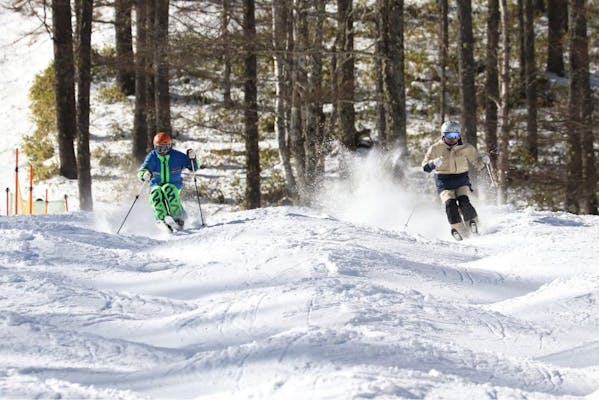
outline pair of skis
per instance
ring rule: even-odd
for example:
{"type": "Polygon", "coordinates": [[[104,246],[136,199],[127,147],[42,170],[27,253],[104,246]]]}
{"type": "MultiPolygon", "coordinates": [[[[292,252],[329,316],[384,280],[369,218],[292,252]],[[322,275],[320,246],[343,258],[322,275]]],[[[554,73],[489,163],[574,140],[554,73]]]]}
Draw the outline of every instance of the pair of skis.
{"type": "MultiPolygon", "coordinates": [[[[465,237],[465,235],[473,235],[477,236],[480,234],[477,222],[475,219],[473,219],[463,223],[465,230],[461,232],[454,228],[451,229],[451,234],[454,239],[458,241],[462,241],[465,237]]],[[[493,173],[491,169],[490,163],[485,163],[485,167],[491,182],[492,187],[497,188],[497,185],[493,176],[493,173]]]]}
{"type": "MultiPolygon", "coordinates": [[[[479,235],[478,225],[477,224],[476,220],[472,219],[473,220],[468,221],[468,223],[464,223],[464,226],[469,230],[465,230],[464,232],[468,232],[473,235],[479,235]]],[[[454,239],[458,241],[462,241],[464,238],[464,233],[460,233],[457,229],[453,228],[451,230],[451,234],[454,239]]]]}
{"type": "Polygon", "coordinates": [[[173,234],[179,232],[183,230],[183,223],[180,223],[175,220],[172,216],[168,215],[163,221],[158,221],[158,225],[164,230],[169,233],[173,234]]]}

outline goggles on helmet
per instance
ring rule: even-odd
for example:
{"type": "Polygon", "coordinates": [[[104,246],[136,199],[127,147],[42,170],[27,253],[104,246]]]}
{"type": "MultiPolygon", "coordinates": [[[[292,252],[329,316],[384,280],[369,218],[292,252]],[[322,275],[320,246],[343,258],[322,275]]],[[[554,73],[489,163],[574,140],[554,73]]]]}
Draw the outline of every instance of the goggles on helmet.
{"type": "Polygon", "coordinates": [[[170,144],[160,144],[154,146],[154,149],[158,154],[163,155],[169,153],[172,147],[172,145],[170,144]]]}
{"type": "Polygon", "coordinates": [[[458,132],[445,132],[443,136],[445,136],[443,137],[450,140],[459,139],[460,137],[460,133],[458,132]]]}

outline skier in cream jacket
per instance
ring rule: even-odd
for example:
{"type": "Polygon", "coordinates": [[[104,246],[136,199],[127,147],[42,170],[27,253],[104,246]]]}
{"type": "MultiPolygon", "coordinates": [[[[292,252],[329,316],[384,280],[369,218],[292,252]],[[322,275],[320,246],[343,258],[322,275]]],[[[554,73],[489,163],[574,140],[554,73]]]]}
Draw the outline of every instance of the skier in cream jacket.
{"type": "Polygon", "coordinates": [[[469,164],[473,165],[476,169],[481,170],[489,163],[489,157],[485,155],[479,155],[475,147],[468,143],[462,142],[460,124],[454,121],[446,121],[441,128],[442,136],[439,141],[430,146],[424,158],[422,165],[424,171],[435,174],[436,187],[442,202],[445,206],[448,221],[451,227],[451,234],[457,240],[462,240],[468,228],[473,233],[478,233],[478,225],[477,213],[470,201],[468,195],[472,190],[469,175],[469,164]]]}

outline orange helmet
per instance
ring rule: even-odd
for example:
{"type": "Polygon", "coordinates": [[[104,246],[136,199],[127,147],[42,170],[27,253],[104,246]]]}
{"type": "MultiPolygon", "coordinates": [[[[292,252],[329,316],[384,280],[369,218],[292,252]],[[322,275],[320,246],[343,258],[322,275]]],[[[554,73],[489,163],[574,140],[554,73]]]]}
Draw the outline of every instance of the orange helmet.
{"type": "Polygon", "coordinates": [[[161,155],[165,155],[169,153],[172,147],[172,140],[170,134],[163,132],[159,132],[154,136],[153,141],[154,149],[157,153],[161,155]]]}
{"type": "Polygon", "coordinates": [[[153,140],[153,144],[154,146],[159,145],[170,145],[172,144],[172,140],[171,135],[165,132],[159,132],[154,136],[153,140]]]}

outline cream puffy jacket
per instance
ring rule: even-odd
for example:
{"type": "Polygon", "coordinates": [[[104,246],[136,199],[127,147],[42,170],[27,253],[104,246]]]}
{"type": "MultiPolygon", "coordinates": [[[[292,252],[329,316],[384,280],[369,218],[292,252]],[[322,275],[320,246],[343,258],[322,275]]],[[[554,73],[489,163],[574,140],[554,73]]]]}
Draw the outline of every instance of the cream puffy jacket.
{"type": "Polygon", "coordinates": [[[432,168],[438,174],[459,174],[468,172],[469,168],[469,163],[473,165],[477,170],[481,170],[485,166],[475,147],[468,143],[464,143],[460,140],[457,144],[452,147],[448,146],[441,138],[439,141],[430,146],[423,160],[422,165],[425,171],[432,172],[432,168]],[[431,161],[440,157],[443,159],[443,163],[438,167],[434,168],[427,167],[431,161]]]}

